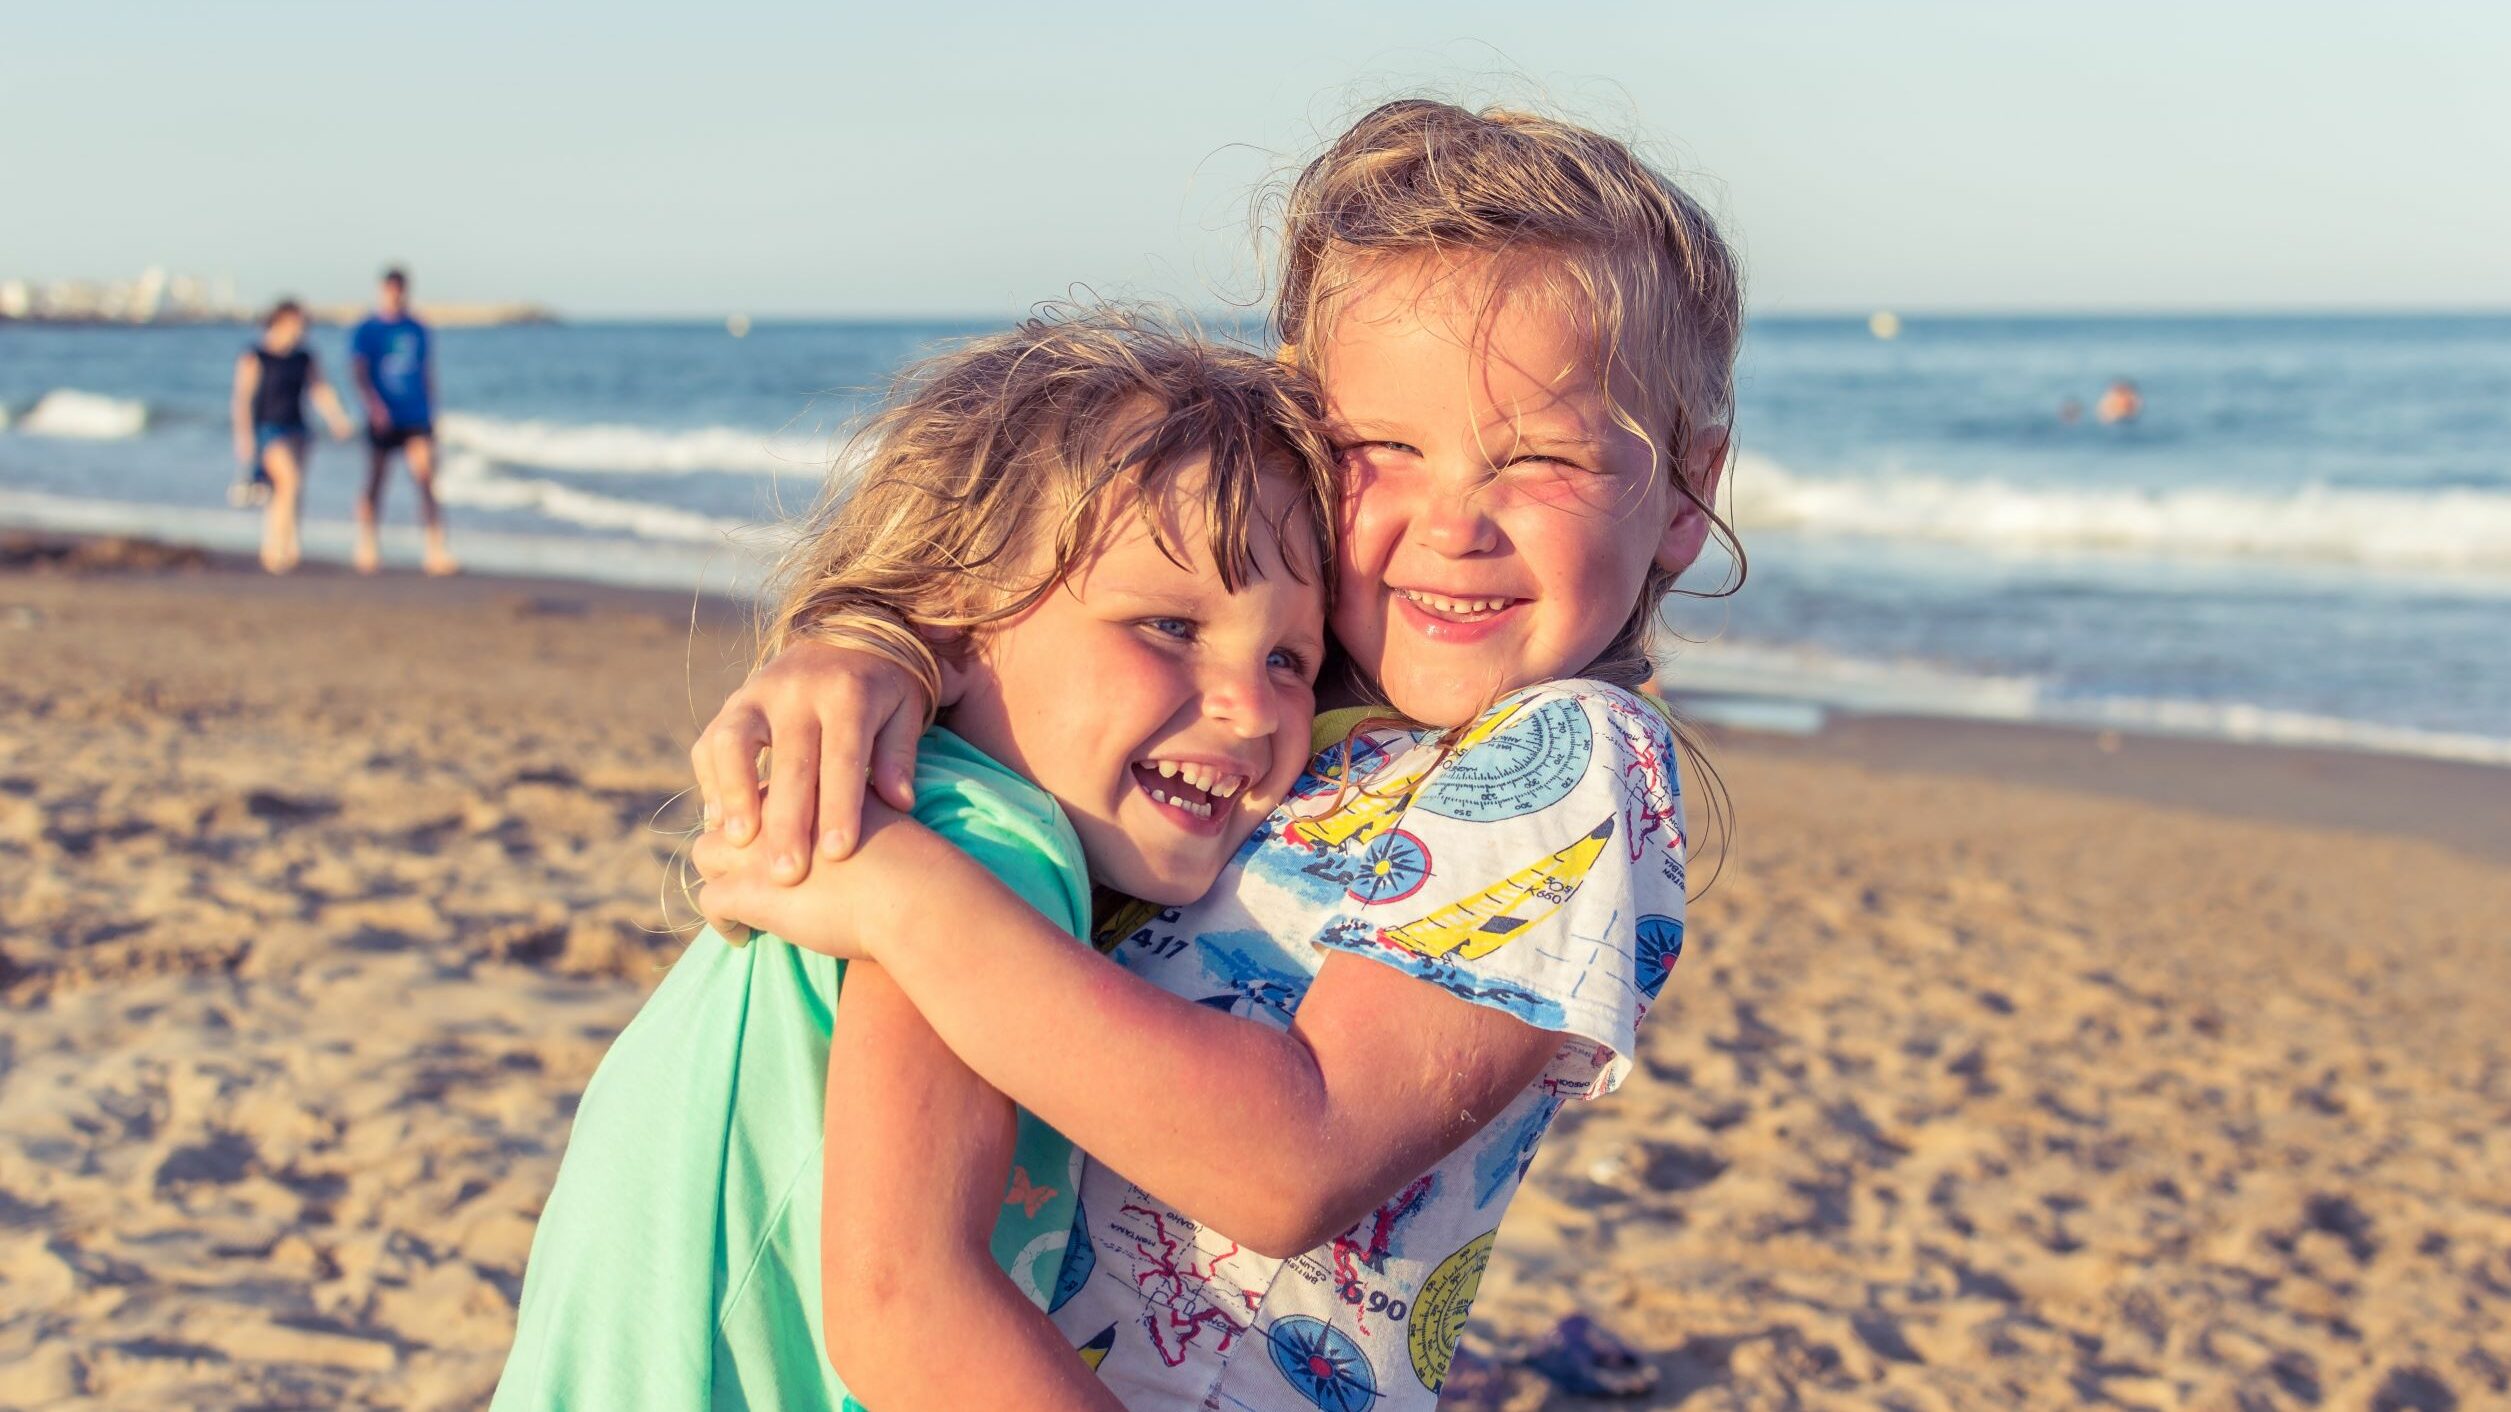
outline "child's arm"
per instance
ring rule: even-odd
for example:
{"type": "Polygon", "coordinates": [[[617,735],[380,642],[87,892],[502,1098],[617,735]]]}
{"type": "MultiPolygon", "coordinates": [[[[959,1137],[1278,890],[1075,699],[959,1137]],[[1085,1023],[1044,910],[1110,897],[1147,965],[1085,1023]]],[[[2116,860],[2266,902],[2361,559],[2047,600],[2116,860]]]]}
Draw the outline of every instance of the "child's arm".
{"type": "MultiPolygon", "coordinates": [[[[912,1412],[916,1408],[1088,1409],[1115,1412],[1119,1405],[1048,1320],[995,1264],[988,1241],[1003,1202],[1015,1135],[1012,1104],[953,1055],[879,966],[856,964],[847,971],[831,1044],[824,1167],[822,1268],[827,1354],[857,1400],[882,1412],[912,1412]]],[[[1065,935],[1063,949],[1083,952],[1065,935]]]]}
{"type": "Polygon", "coordinates": [[[699,860],[709,878],[705,906],[816,949],[844,950],[850,938],[864,941],[943,1041],[970,1067],[1081,1147],[1157,1196],[1264,1254],[1288,1257],[1336,1235],[1496,1117],[1558,1053],[1563,1037],[1374,962],[1339,954],[1328,958],[1286,1032],[1175,997],[1088,952],[948,842],[887,810],[873,810],[856,859],[819,868],[800,887],[773,884],[751,850],[702,840],[699,860]]]}
{"type": "Polygon", "coordinates": [[[880,655],[822,641],[802,640],[787,647],[731,694],[691,748],[691,764],[706,812],[735,845],[759,838],[781,882],[800,882],[811,866],[816,820],[818,854],[834,862],[850,854],[858,837],[867,777],[878,797],[900,809],[912,809],[917,743],[934,705],[910,673],[880,655]],[[762,750],[770,750],[765,808],[756,764],[762,750]]]}

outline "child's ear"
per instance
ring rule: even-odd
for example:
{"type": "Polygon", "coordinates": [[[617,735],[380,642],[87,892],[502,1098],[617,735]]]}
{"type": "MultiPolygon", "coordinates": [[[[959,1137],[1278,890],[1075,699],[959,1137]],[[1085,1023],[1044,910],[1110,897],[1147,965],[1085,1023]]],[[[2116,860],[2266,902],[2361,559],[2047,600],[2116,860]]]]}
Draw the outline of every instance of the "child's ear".
{"type": "Polygon", "coordinates": [[[1674,496],[1673,514],[1655,555],[1657,566],[1677,575],[1690,567],[1704,549],[1713,521],[1702,505],[1715,505],[1726,463],[1730,435],[1729,428],[1719,427],[1705,429],[1693,442],[1676,473],[1692,488],[1700,503],[1678,492],[1674,496]]]}

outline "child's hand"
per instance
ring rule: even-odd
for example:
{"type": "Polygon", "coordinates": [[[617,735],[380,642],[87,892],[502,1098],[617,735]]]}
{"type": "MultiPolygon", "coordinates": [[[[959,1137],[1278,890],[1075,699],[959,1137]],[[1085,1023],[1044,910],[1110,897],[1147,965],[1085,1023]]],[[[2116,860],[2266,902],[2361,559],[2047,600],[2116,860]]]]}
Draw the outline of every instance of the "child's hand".
{"type": "Polygon", "coordinates": [[[753,931],[770,933],[804,949],[846,960],[871,959],[871,950],[854,925],[861,908],[849,904],[848,893],[877,882],[857,868],[822,867],[800,883],[788,883],[775,875],[766,841],[760,839],[745,846],[731,843],[720,828],[705,831],[692,849],[691,859],[704,881],[696,899],[700,911],[729,941],[746,942],[753,931]]]}
{"type": "Polygon", "coordinates": [[[816,642],[791,645],[732,694],[692,747],[691,760],[707,816],[720,823],[723,839],[738,847],[756,840],[773,882],[797,885],[809,874],[815,819],[820,857],[833,861],[851,854],[860,835],[867,773],[879,797],[902,809],[911,808],[916,744],[931,705],[911,675],[878,655],[816,642]],[[756,764],[761,750],[769,750],[772,789],[762,814],[756,764]]]}

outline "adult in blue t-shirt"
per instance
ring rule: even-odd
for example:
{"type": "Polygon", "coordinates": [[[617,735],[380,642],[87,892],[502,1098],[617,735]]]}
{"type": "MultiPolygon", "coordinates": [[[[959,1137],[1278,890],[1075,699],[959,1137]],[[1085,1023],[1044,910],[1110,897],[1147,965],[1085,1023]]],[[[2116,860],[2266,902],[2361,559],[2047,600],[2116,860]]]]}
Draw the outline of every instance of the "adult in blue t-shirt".
{"type": "Polygon", "coordinates": [[[351,340],[352,377],[366,408],[370,452],[368,477],[357,510],[357,541],[353,563],[360,573],[376,573],[380,563],[378,529],[382,497],[393,453],[404,453],[416,488],[425,536],[424,568],[431,575],[453,574],[459,568],[447,549],[443,517],[435,494],[434,381],[429,330],[409,313],[406,274],[398,268],[386,270],[380,282],[376,310],[357,326],[351,340]]]}

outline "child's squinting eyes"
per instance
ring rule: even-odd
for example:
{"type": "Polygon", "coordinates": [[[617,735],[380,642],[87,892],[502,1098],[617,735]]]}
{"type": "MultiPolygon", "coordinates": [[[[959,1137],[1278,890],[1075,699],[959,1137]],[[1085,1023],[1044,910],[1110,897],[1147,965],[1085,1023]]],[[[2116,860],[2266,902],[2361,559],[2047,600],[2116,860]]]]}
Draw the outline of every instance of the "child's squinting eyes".
{"type": "MultiPolygon", "coordinates": [[[[1583,462],[1557,453],[1528,453],[1511,456],[1499,462],[1499,469],[1504,470],[1522,465],[1551,466],[1570,471],[1585,473],[1594,469],[1583,462]]],[[[1388,440],[1369,440],[1346,443],[1336,448],[1338,457],[1348,458],[1376,451],[1381,451],[1419,458],[1423,453],[1409,444],[1388,440]]]]}

